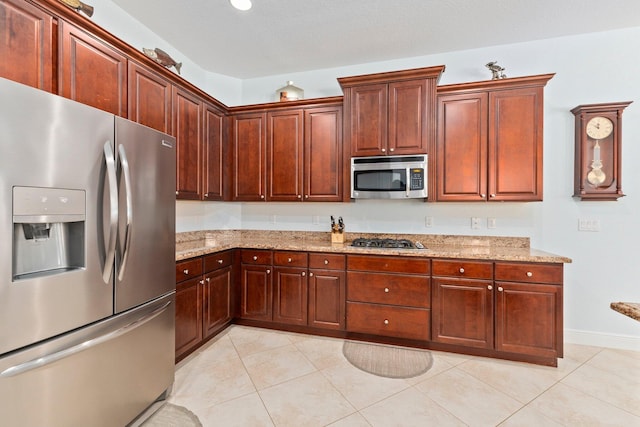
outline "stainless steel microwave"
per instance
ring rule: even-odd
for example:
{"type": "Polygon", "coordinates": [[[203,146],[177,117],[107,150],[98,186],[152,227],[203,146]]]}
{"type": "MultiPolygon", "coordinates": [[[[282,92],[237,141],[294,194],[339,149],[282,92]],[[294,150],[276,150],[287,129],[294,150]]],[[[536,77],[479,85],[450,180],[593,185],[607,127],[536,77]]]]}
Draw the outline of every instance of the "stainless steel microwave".
{"type": "Polygon", "coordinates": [[[351,197],[355,199],[394,199],[427,198],[427,154],[419,155],[397,156],[355,157],[351,159],[351,197]]]}

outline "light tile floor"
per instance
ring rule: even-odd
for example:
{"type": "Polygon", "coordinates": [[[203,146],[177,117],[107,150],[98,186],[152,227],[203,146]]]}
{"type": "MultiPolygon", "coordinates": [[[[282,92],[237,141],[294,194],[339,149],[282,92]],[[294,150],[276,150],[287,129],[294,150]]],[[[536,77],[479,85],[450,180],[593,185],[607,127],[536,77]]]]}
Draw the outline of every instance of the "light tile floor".
{"type": "Polygon", "coordinates": [[[565,356],[556,368],[440,352],[432,352],[434,362],[430,370],[417,377],[406,379],[380,378],[353,367],[342,355],[343,340],[282,332],[233,325],[177,366],[171,402],[188,408],[198,416],[205,427],[258,426],[294,427],[441,426],[640,426],[640,352],[574,345],[565,345],[565,356]]]}

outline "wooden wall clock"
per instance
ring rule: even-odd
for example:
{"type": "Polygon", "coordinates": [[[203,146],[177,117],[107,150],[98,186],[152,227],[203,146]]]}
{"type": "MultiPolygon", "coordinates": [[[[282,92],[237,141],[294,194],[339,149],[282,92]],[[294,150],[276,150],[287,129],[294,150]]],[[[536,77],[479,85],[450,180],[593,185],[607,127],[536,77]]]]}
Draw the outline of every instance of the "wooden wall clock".
{"type": "Polygon", "coordinates": [[[624,196],[621,185],[621,164],[622,112],[632,101],[626,102],[591,104],[578,106],[571,110],[575,117],[575,160],[574,197],[578,197],[582,200],[615,200],[624,196]]]}

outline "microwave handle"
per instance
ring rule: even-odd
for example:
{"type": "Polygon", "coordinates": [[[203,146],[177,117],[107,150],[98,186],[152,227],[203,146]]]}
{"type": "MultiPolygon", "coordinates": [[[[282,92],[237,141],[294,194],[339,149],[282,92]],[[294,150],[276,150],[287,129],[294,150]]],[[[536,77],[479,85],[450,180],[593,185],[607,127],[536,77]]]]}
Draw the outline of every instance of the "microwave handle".
{"type": "Polygon", "coordinates": [[[406,192],[406,197],[409,198],[410,196],[411,183],[410,178],[410,168],[406,168],[405,170],[406,174],[406,184],[405,188],[406,192]]]}

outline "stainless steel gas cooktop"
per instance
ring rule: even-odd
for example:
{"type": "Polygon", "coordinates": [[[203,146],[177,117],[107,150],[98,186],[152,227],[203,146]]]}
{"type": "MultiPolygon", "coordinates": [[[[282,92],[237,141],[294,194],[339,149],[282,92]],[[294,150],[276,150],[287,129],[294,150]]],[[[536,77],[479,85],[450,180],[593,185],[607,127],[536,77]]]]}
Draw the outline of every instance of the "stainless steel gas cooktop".
{"type": "Polygon", "coordinates": [[[422,249],[425,247],[419,242],[414,243],[409,240],[405,239],[393,239],[371,238],[357,238],[352,241],[351,246],[358,247],[376,248],[415,249],[422,249]]]}

